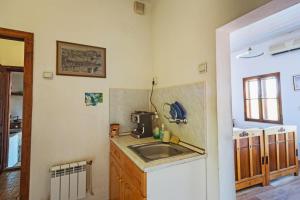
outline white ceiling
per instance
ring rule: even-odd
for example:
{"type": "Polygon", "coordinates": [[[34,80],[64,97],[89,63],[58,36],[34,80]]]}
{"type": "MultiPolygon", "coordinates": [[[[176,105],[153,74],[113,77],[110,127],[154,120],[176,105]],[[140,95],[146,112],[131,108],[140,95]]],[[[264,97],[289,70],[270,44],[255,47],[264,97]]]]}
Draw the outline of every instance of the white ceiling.
{"type": "Polygon", "coordinates": [[[234,52],[238,51],[263,42],[274,38],[283,35],[293,32],[300,29],[300,4],[296,5],[269,17],[250,25],[231,33],[231,51],[234,52]]]}

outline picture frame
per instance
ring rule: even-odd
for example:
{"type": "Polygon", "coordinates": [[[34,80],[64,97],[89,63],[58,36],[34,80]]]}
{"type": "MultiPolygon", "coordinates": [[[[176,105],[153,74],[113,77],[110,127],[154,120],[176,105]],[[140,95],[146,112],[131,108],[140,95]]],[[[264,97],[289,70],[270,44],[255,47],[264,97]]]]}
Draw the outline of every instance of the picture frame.
{"type": "Polygon", "coordinates": [[[100,103],[103,103],[103,93],[98,92],[96,93],[86,92],[85,95],[85,102],[86,106],[95,106],[100,103]]]}
{"type": "Polygon", "coordinates": [[[106,48],[86,45],[68,42],[60,41],[56,41],[56,75],[72,76],[91,77],[102,78],[106,78],[106,48]]]}
{"type": "Polygon", "coordinates": [[[295,91],[299,91],[300,89],[300,75],[295,75],[294,77],[293,75],[293,79],[294,89],[295,91]]]}

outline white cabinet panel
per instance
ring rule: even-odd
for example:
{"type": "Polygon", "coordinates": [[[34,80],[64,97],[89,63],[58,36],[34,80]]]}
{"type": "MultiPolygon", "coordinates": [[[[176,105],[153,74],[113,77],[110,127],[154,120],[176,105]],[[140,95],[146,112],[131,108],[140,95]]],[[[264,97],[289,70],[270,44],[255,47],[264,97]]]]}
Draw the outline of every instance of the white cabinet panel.
{"type": "Polygon", "coordinates": [[[181,200],[185,199],[192,200],[206,200],[206,176],[205,159],[201,159],[193,161],[182,164],[172,166],[162,169],[147,173],[147,200],[164,200],[168,199],[177,200],[181,200]]]}

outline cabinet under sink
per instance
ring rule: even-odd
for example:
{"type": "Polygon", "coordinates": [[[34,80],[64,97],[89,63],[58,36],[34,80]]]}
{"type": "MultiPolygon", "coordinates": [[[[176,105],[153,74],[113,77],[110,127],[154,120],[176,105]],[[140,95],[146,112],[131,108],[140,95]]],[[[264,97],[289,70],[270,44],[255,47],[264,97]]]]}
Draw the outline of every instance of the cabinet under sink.
{"type": "Polygon", "coordinates": [[[206,195],[205,186],[206,175],[205,170],[205,161],[201,155],[194,152],[179,145],[171,144],[166,144],[159,142],[147,142],[151,139],[145,139],[146,142],[136,144],[139,140],[130,138],[132,136],[126,136],[115,139],[111,139],[110,146],[110,200],[146,200],[169,199],[175,200],[190,199],[205,199],[206,195]],[[192,157],[181,160],[179,158],[185,156],[191,156],[192,157]],[[156,160],[146,162],[145,157],[147,160],[156,159],[156,160]],[[139,155],[138,157],[134,155],[139,155]]]}

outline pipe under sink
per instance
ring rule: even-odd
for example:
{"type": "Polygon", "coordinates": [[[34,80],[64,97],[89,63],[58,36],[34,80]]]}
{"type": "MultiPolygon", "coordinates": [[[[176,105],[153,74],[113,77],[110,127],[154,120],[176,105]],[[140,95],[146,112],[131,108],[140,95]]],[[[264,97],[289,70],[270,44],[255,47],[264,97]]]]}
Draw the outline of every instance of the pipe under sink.
{"type": "Polygon", "coordinates": [[[149,143],[133,145],[128,146],[128,148],[129,148],[134,152],[142,159],[146,162],[148,162],[165,158],[172,157],[179,155],[183,155],[192,153],[196,152],[192,150],[183,146],[171,143],[153,142],[154,143],[149,143]]]}

